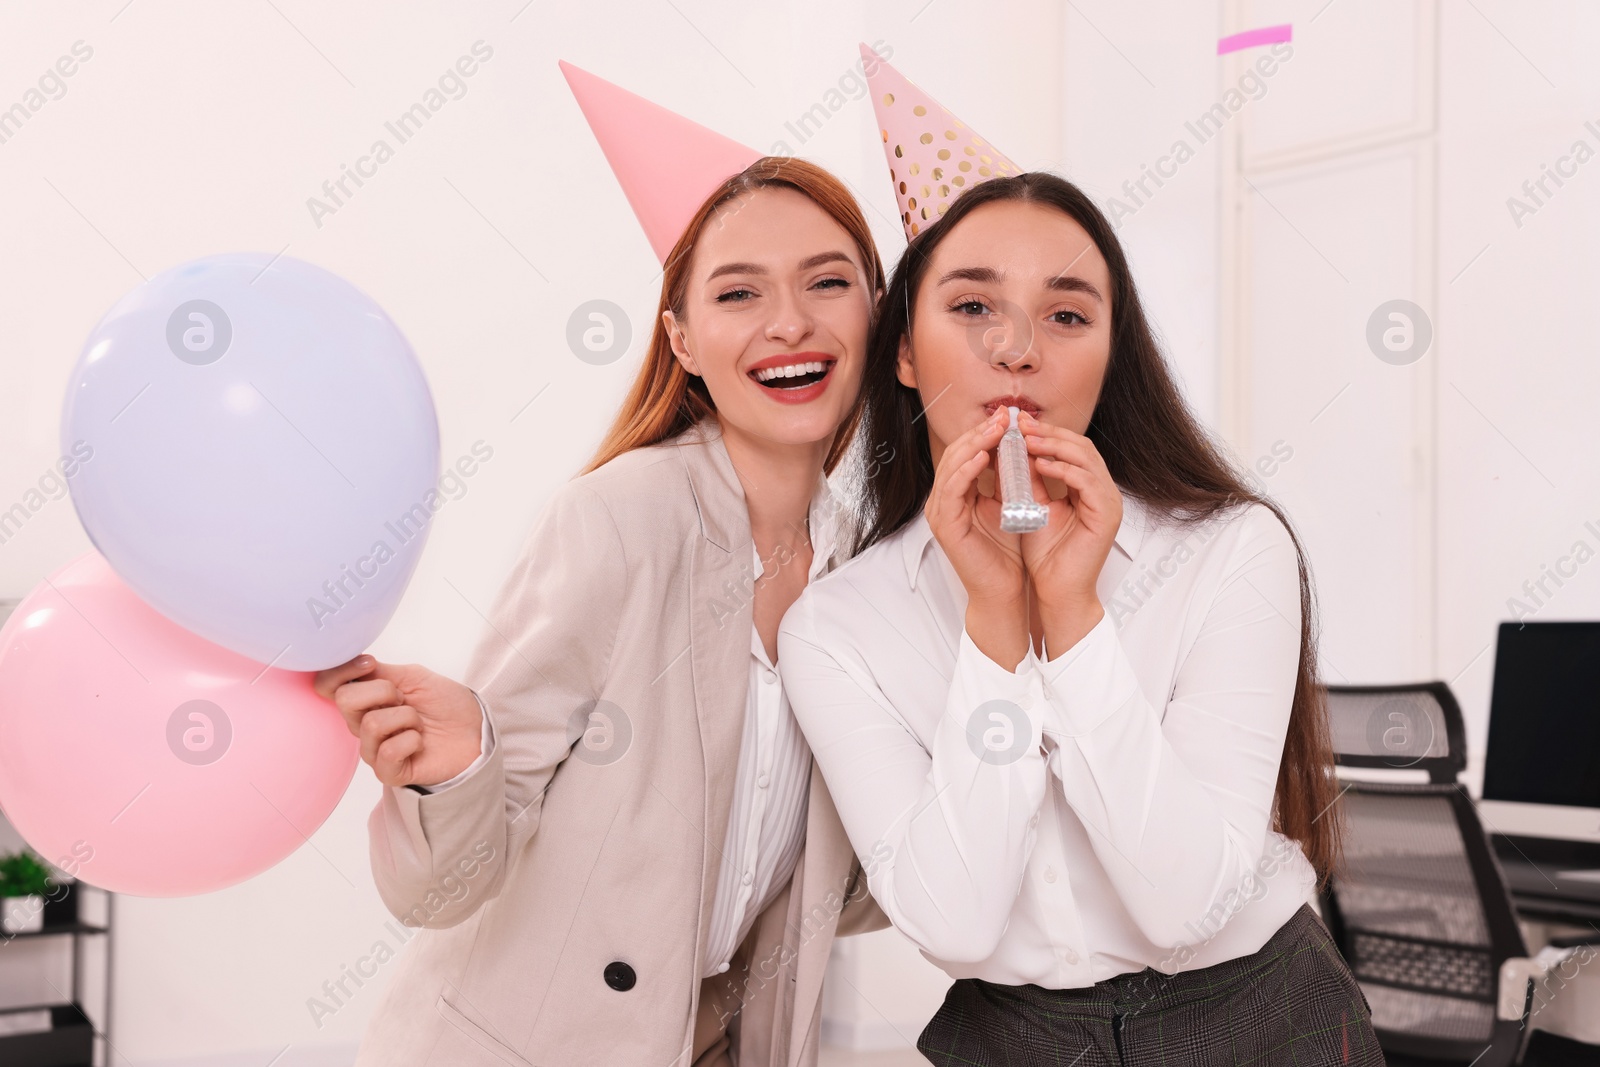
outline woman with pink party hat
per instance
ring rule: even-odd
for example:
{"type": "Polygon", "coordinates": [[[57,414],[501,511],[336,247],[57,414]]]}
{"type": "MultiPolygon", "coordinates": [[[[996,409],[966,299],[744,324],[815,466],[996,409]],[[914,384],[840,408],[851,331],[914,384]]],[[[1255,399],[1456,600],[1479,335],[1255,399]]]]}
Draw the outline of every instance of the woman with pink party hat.
{"type": "Polygon", "coordinates": [[[385,790],[369,822],[375,883],[410,943],[368,1029],[357,1063],[362,1067],[635,1064],[651,1067],[809,1067],[817,1062],[821,977],[833,936],[886,926],[789,709],[775,666],[777,623],[802,587],[844,555],[852,538],[827,484],[855,429],[866,342],[883,272],[861,211],[841,183],[811,163],[759,154],[565,63],[563,71],[664,268],[658,319],[639,375],[592,462],[554,495],[526,540],[461,684],[416,666],[383,665],[364,655],[317,678],[339,704],[385,790]]]}
{"type": "Polygon", "coordinates": [[[1122,249],[1104,215],[1069,181],[1021,168],[874,55],[869,80],[909,245],[887,290],[869,348],[863,431],[868,452],[899,457],[867,475],[863,551],[806,590],[780,626],[780,663],[796,711],[857,854],[885,856],[865,870],[873,896],[893,923],[956,980],[917,1046],[936,1065],[1382,1064],[1366,999],[1311,905],[1341,852],[1332,757],[1316,668],[1314,610],[1304,556],[1280,507],[1248,488],[1186,406],[1154,340],[1122,249]]]}

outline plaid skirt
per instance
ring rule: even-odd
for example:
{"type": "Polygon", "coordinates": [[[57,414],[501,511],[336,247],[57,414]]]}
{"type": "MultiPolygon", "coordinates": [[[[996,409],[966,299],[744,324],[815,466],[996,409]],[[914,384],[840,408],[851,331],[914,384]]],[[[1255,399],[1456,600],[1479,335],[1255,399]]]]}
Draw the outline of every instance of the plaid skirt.
{"type": "Polygon", "coordinates": [[[1055,990],[1033,985],[1011,986],[974,979],[958,979],[916,1043],[922,1054],[939,1067],[1110,1067],[1160,1065],[1179,1067],[1276,1067],[1280,1065],[1384,1065],[1365,997],[1316,912],[1304,904],[1256,954],[1169,976],[1150,968],[1083,987],[1055,990]]]}

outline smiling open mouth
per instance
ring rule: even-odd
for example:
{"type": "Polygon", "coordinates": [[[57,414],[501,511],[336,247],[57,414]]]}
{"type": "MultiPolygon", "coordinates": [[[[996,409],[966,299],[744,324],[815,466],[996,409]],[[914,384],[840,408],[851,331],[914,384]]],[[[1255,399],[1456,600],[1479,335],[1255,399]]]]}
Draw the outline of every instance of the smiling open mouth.
{"type": "Polygon", "coordinates": [[[784,391],[799,389],[818,383],[827,377],[834,365],[833,360],[800,363],[751,371],[749,376],[760,385],[769,389],[784,391]]]}

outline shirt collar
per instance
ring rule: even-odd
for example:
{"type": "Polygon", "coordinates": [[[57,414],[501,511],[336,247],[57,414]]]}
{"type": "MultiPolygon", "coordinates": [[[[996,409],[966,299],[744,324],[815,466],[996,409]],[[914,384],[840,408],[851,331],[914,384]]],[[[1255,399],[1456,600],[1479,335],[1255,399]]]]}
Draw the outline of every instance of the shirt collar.
{"type": "MultiPolygon", "coordinates": [[[[819,473],[818,482],[808,510],[809,532],[813,553],[808,583],[826,569],[837,548],[838,497],[833,491],[825,474],[819,473]]],[[[752,622],[751,633],[751,653],[762,666],[772,669],[758,631],[752,622]]],[[[751,544],[754,570],[758,578],[763,572],[764,566],[753,540],[751,544]]]]}
{"type": "MultiPolygon", "coordinates": [[[[917,517],[899,533],[908,583],[914,591],[919,572],[928,547],[934,540],[924,512],[919,510],[917,517]]],[[[1141,545],[1148,521],[1148,511],[1132,494],[1122,492],[1123,509],[1121,521],[1113,543],[1131,561],[1141,545]]]]}
{"type": "MultiPolygon", "coordinates": [[[[819,472],[813,495],[808,508],[808,528],[813,553],[810,574],[813,579],[825,569],[837,550],[840,500],[824,473],[819,472]]],[[[757,574],[761,574],[763,564],[752,538],[752,549],[757,574]]]]}
{"type": "Polygon", "coordinates": [[[817,486],[808,512],[810,537],[813,549],[813,574],[817,574],[821,564],[831,560],[837,548],[840,501],[832,489],[826,475],[819,472],[817,486]]]}

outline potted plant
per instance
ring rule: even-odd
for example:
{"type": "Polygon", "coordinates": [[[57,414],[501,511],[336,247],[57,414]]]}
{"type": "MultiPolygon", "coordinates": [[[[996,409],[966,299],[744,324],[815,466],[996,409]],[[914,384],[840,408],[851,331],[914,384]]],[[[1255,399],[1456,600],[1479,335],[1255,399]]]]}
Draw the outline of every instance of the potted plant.
{"type": "Polygon", "coordinates": [[[45,897],[51,890],[50,870],[31,852],[24,851],[0,858],[0,928],[7,934],[34,932],[42,928],[45,897]]]}

